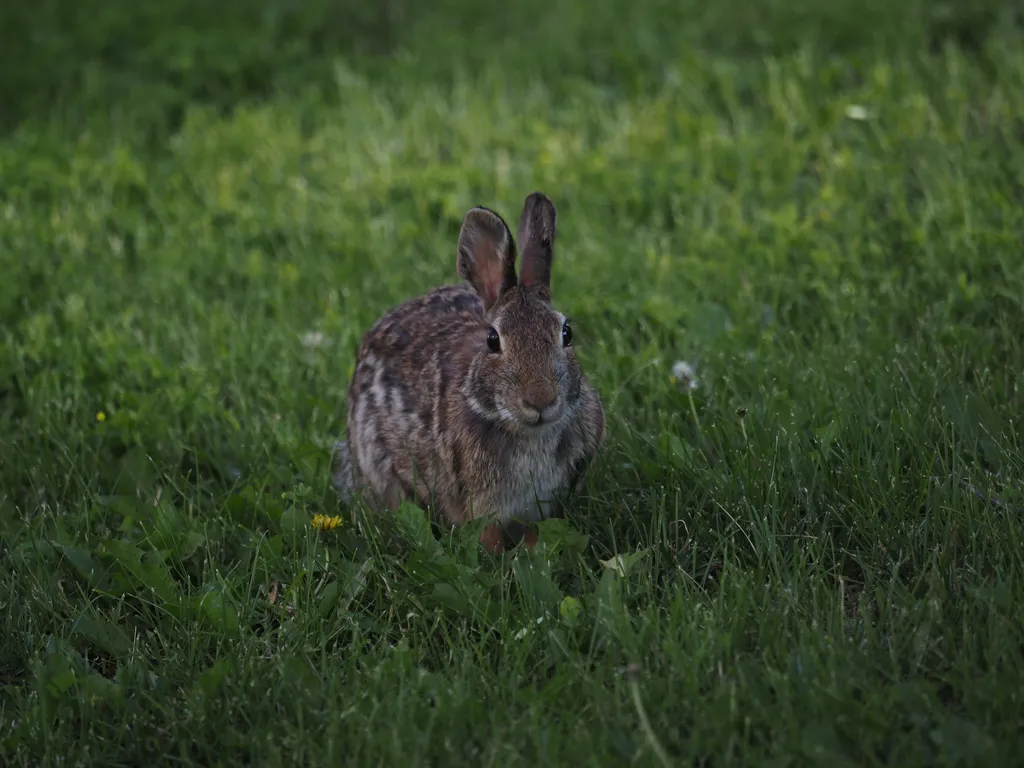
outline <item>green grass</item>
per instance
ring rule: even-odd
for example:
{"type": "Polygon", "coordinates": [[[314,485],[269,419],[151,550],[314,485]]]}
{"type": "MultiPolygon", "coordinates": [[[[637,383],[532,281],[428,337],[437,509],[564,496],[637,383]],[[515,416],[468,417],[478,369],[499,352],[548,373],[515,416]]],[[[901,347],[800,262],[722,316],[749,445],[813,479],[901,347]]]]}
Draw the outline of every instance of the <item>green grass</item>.
{"type": "Polygon", "coordinates": [[[969,12],[941,3],[753,3],[525,1],[493,20],[467,2],[394,2],[356,11],[334,2],[173,2],[129,12],[108,3],[42,1],[2,12],[0,104],[0,627],[0,760],[6,765],[258,764],[359,765],[1013,765],[1024,729],[1024,392],[1024,42],[1010,3],[986,2],[969,12]],[[558,204],[560,229],[553,285],[558,306],[573,316],[577,350],[609,413],[609,442],[565,520],[546,524],[538,551],[489,558],[469,530],[440,535],[414,507],[379,519],[340,510],[329,487],[328,447],[344,429],[345,393],[359,337],[387,307],[455,275],[455,238],[465,210],[482,203],[513,218],[534,188],[558,204]],[[697,367],[698,387],[685,390],[670,373],[680,359],[697,367]],[[314,531],[313,514],[343,515],[335,531],[314,531]]]}

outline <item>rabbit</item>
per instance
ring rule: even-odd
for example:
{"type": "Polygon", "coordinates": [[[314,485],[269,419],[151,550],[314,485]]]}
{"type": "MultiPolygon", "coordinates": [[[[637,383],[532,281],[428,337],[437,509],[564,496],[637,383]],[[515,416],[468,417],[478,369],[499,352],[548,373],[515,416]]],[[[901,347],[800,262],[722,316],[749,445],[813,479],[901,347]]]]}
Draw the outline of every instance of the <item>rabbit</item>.
{"type": "Polygon", "coordinates": [[[457,268],[464,284],[440,286],[385,313],[362,338],[348,392],[346,439],[335,444],[331,484],[346,503],[358,492],[375,509],[395,509],[404,499],[432,509],[452,526],[481,517],[489,518],[479,542],[495,555],[522,540],[531,550],[538,540],[528,525],[557,513],[606,438],[605,415],[600,397],[584,376],[574,352],[572,328],[564,315],[553,306],[550,285],[556,222],[556,207],[545,194],[536,191],[526,198],[519,223],[520,273],[516,276],[516,244],[505,221],[494,210],[475,206],[465,215],[457,243],[457,268]]]}

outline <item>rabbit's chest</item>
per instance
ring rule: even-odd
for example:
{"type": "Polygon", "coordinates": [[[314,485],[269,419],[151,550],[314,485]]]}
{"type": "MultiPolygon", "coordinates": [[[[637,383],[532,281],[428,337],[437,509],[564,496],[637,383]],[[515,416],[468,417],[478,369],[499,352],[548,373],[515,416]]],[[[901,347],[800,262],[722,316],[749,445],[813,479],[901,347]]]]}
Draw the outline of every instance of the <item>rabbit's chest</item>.
{"type": "Polygon", "coordinates": [[[536,520],[550,517],[568,483],[567,469],[555,456],[556,440],[551,440],[514,453],[509,469],[496,489],[494,506],[498,517],[505,520],[516,516],[525,520],[536,520]]]}

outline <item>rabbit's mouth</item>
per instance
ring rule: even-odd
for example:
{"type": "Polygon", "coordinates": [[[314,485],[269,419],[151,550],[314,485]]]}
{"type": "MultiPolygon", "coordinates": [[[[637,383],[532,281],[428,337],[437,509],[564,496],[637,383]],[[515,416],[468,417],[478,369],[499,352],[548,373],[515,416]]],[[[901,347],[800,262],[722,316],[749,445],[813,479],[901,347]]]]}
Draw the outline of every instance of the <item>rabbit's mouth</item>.
{"type": "Polygon", "coordinates": [[[541,429],[551,426],[560,421],[564,413],[564,404],[561,396],[552,401],[540,407],[524,401],[520,405],[520,420],[522,424],[532,430],[541,429]]]}

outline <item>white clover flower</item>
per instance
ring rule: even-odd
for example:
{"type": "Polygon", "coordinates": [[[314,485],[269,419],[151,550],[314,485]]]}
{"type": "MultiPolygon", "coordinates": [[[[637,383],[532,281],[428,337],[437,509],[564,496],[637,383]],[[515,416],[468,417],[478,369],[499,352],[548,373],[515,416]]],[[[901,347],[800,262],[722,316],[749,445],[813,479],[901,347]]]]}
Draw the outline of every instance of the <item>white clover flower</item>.
{"type": "Polygon", "coordinates": [[[871,115],[870,111],[864,106],[856,104],[851,104],[846,107],[845,112],[846,117],[852,120],[863,121],[870,119],[871,115]]]}
{"type": "Polygon", "coordinates": [[[302,345],[307,348],[316,348],[322,345],[326,338],[324,333],[317,331],[311,331],[302,335],[301,340],[302,345]]]}

